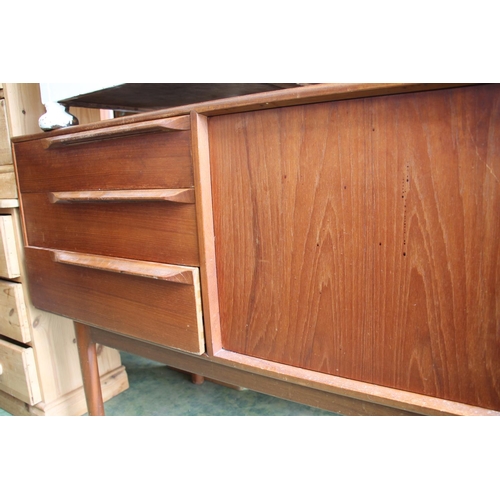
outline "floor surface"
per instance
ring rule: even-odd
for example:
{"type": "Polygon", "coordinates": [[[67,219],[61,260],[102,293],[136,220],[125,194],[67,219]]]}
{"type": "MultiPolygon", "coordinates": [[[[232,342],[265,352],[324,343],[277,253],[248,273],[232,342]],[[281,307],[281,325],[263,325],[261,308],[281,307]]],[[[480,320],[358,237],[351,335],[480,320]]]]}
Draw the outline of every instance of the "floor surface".
{"type": "MultiPolygon", "coordinates": [[[[122,363],[126,366],[130,388],[104,404],[106,416],[336,416],[329,412],[265,395],[248,390],[236,390],[207,381],[200,385],[193,384],[189,375],[169,368],[162,364],[127,353],[121,352],[122,363]]],[[[0,416],[11,415],[0,408],[0,416]]]]}

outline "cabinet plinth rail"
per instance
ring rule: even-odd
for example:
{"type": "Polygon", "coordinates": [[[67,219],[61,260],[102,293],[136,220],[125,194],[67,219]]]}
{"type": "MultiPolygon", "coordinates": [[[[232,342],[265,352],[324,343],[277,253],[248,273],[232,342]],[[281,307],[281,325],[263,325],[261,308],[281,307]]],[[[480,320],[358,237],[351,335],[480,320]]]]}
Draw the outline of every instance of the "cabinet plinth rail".
{"type": "Polygon", "coordinates": [[[54,261],[58,263],[99,270],[149,278],[173,282],[182,284],[193,285],[195,279],[193,275],[198,270],[195,268],[151,262],[137,261],[120,258],[114,258],[95,255],[64,251],[52,250],[54,261]]]}
{"type": "Polygon", "coordinates": [[[182,203],[191,204],[195,203],[195,195],[193,187],[183,189],[158,189],[136,190],[87,191],[51,192],[49,195],[50,202],[55,204],[68,203],[109,202],[160,201],[167,201],[175,203],[182,203]]]}
{"type": "Polygon", "coordinates": [[[104,128],[80,132],[43,139],[43,147],[46,149],[51,149],[75,145],[83,143],[118,138],[145,133],[185,131],[190,129],[190,121],[189,116],[180,116],[176,117],[150,121],[131,125],[126,125],[112,126],[104,128]]]}

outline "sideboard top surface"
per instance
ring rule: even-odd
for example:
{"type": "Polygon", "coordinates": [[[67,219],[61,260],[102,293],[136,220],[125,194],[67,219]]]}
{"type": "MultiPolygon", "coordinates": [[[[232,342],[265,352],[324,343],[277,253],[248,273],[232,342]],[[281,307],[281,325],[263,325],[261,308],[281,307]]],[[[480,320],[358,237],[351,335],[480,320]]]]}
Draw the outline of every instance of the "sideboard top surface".
{"type": "Polygon", "coordinates": [[[134,114],[114,119],[63,128],[49,132],[13,137],[12,142],[19,142],[71,133],[130,124],[181,115],[187,115],[194,111],[208,116],[305,104],[350,99],[414,92],[426,91],[470,85],[465,83],[461,84],[442,84],[412,83],[408,84],[394,83],[361,83],[326,83],[290,88],[207,101],[134,114]]]}

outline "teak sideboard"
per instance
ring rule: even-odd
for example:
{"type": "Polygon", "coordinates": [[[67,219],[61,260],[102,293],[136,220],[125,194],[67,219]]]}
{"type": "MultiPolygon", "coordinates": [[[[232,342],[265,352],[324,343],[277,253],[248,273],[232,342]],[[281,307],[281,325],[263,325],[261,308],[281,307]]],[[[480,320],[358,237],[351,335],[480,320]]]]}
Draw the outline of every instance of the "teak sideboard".
{"type": "Polygon", "coordinates": [[[135,353],[202,376],[347,415],[500,415],[500,85],[350,84],[323,84],[188,105],[13,139],[29,284],[34,306],[74,320],[89,411],[93,415],[104,414],[95,358],[95,343],[135,353]]]}

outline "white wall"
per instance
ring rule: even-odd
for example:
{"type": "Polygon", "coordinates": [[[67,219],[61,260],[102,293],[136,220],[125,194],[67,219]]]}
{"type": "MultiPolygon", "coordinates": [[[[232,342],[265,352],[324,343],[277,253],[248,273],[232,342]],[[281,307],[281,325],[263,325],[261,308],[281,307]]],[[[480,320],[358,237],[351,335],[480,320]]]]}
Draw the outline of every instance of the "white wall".
{"type": "Polygon", "coordinates": [[[41,100],[43,104],[50,102],[57,102],[63,99],[93,92],[101,89],[119,85],[122,83],[40,83],[41,100]]]}

